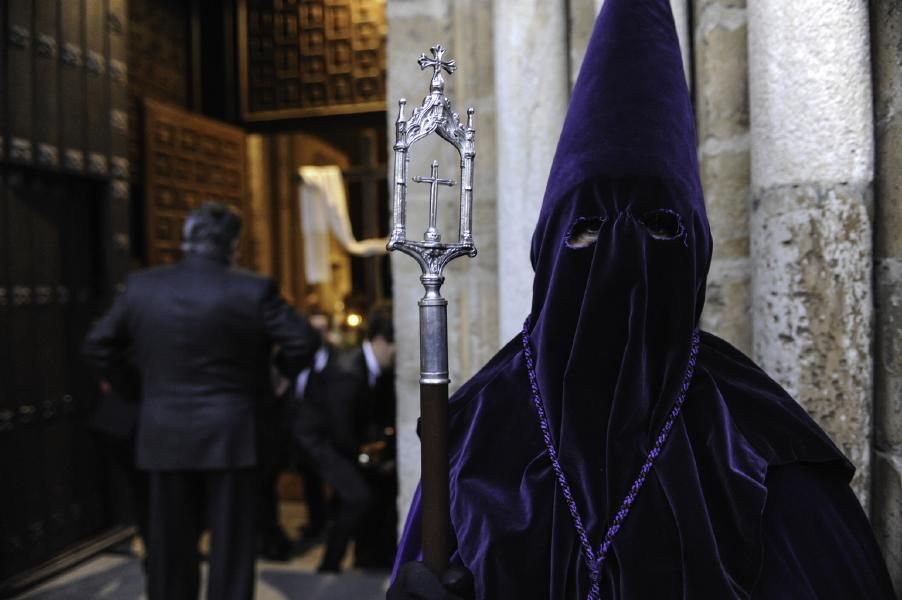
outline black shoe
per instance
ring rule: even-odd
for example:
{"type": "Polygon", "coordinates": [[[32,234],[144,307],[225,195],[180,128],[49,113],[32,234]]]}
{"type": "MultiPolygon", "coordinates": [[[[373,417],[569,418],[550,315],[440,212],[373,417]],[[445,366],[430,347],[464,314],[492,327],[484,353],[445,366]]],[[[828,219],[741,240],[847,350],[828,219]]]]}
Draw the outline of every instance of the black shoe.
{"type": "Polygon", "coordinates": [[[259,555],[271,561],[284,562],[290,560],[292,553],[292,545],[289,539],[283,538],[282,539],[270,540],[263,543],[259,552],[259,555]]]}

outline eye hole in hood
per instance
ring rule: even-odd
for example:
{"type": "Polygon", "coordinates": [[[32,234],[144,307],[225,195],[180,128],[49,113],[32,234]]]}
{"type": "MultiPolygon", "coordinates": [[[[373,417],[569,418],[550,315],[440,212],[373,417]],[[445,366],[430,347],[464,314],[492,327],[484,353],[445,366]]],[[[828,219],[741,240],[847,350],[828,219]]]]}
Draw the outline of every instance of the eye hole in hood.
{"type": "Polygon", "coordinates": [[[653,238],[661,240],[671,240],[683,238],[685,234],[685,230],[679,215],[674,211],[667,209],[657,209],[644,213],[639,219],[653,238]]]}
{"type": "Polygon", "coordinates": [[[575,249],[585,248],[591,246],[596,242],[602,226],[606,220],[601,217],[583,217],[576,220],[565,238],[565,244],[568,248],[575,249]]]}

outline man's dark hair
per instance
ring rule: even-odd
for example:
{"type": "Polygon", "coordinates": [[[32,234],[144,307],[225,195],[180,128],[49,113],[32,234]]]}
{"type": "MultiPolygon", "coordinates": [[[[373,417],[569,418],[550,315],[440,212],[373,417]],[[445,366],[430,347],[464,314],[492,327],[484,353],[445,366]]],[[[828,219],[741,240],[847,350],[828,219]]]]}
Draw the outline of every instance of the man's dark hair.
{"type": "Polygon", "coordinates": [[[370,340],[378,336],[382,336],[388,343],[394,343],[394,331],[392,317],[392,305],[389,303],[382,303],[372,307],[369,313],[366,324],[366,337],[370,340]]]}
{"type": "Polygon", "coordinates": [[[225,205],[218,202],[208,201],[191,211],[186,219],[182,231],[182,250],[186,253],[200,254],[227,261],[230,260],[235,244],[241,232],[242,222],[240,215],[225,205]]]}

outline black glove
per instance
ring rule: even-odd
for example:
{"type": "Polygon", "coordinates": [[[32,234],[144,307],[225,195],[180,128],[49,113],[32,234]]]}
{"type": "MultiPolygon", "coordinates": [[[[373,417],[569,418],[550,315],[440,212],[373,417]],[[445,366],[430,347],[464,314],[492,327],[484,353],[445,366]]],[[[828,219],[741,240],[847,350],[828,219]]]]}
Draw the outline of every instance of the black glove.
{"type": "Polygon", "coordinates": [[[473,576],[466,568],[459,566],[449,567],[439,579],[423,562],[408,562],[402,566],[394,583],[387,593],[386,600],[475,600],[475,593],[473,576]]]}

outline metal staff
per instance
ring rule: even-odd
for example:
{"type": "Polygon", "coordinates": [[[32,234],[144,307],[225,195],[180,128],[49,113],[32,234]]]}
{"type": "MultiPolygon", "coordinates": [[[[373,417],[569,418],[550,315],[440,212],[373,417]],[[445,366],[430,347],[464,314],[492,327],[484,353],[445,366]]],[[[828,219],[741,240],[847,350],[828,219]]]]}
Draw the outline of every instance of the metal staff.
{"type": "Polygon", "coordinates": [[[468,108],[466,127],[461,123],[458,113],[452,111],[449,99],[445,96],[442,72],[453,73],[457,68],[454,60],[443,61],[445,49],[439,44],[431,48],[432,57],[421,54],[418,61],[421,69],[433,68],[429,94],[408,121],[404,117],[405,99],[399,101],[394,159],[393,227],[387,249],[400,251],[414,258],[422,269],[421,280],[426,294],[419,300],[420,338],[420,399],[422,423],[421,480],[423,514],[422,541],[424,563],[438,574],[447,567],[451,551],[447,431],[448,383],[447,301],[440,294],[444,267],[453,259],[464,255],[475,256],[477,252],[472,236],[473,168],[475,149],[474,108],[468,108]],[[460,220],[458,242],[443,243],[437,227],[437,196],[439,186],[454,187],[454,180],[440,178],[438,161],[432,161],[431,174],[414,177],[413,182],[429,184],[429,212],[428,225],[421,242],[406,239],[406,211],[409,152],[414,143],[434,133],[456,148],[460,156],[460,220]]]}

